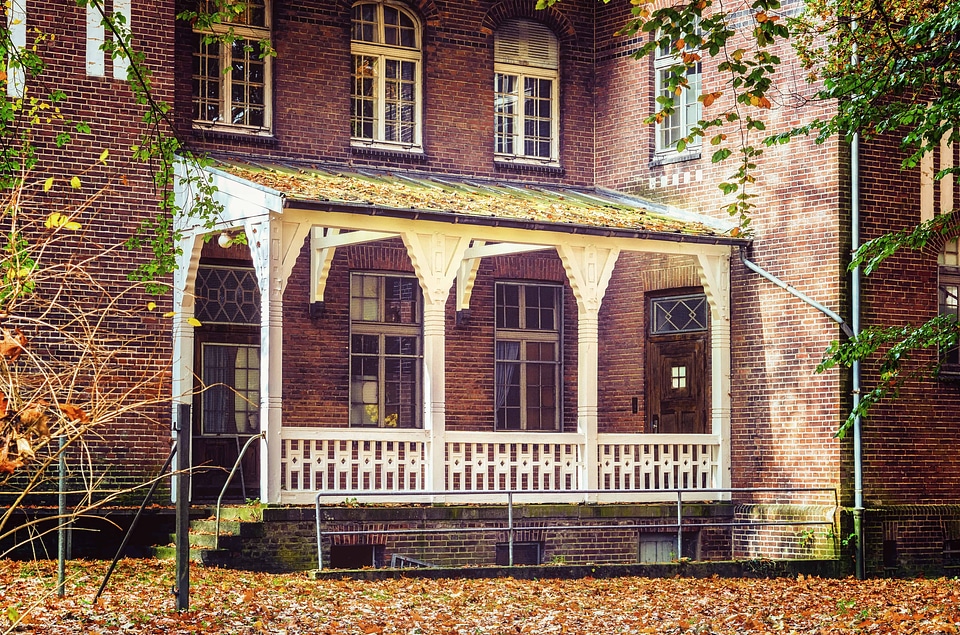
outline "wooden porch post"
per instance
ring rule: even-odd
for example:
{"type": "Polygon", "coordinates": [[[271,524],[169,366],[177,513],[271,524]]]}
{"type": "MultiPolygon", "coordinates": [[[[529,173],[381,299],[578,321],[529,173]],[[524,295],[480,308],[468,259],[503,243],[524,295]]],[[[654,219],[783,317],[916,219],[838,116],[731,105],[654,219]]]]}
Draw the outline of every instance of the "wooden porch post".
{"type": "Polygon", "coordinates": [[[425,485],[427,490],[447,490],[445,474],[445,307],[456,275],[470,241],[468,237],[436,233],[424,234],[409,231],[401,235],[419,280],[424,296],[423,335],[423,423],[429,434],[428,446],[426,454],[427,467],[425,485]]]}
{"type": "MultiPolygon", "coordinates": [[[[713,484],[714,487],[727,488],[731,487],[730,462],[731,376],[730,263],[730,255],[710,256],[702,254],[698,256],[700,267],[701,279],[711,310],[711,328],[710,339],[712,364],[711,373],[711,432],[719,437],[718,476],[719,482],[713,484]]],[[[724,494],[721,498],[729,498],[729,494],[724,494]]]]}
{"type": "MultiPolygon", "coordinates": [[[[598,442],[598,425],[599,311],[619,253],[619,248],[600,248],[593,245],[574,246],[570,245],[559,245],[557,249],[578,303],[578,431],[582,438],[580,489],[599,489],[598,442]]],[[[596,498],[591,495],[588,500],[596,498]]]]}

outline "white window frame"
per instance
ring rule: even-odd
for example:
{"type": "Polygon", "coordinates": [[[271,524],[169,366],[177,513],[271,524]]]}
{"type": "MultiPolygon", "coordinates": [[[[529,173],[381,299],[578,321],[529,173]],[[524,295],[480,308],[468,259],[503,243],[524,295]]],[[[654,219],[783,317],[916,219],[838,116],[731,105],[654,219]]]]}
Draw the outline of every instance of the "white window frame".
{"type": "MultiPolygon", "coordinates": [[[[514,287],[519,288],[519,329],[500,325],[495,314],[495,376],[494,383],[496,392],[498,380],[496,374],[501,363],[516,363],[518,368],[520,428],[507,428],[506,423],[498,420],[500,406],[494,401],[494,429],[498,432],[557,432],[562,430],[563,353],[562,323],[563,287],[555,284],[535,282],[518,282],[498,281],[495,286],[514,287]],[[528,413],[528,367],[533,364],[552,367],[554,386],[554,420],[552,428],[529,428],[528,413]],[[526,300],[524,290],[529,287],[540,288],[550,288],[554,290],[554,329],[538,329],[528,326],[526,320],[526,300]],[[555,359],[551,362],[547,363],[542,360],[528,360],[525,345],[529,343],[544,343],[553,344],[555,348],[555,359]],[[501,359],[498,350],[501,342],[512,342],[519,346],[517,358],[501,359]]],[[[495,292],[495,310],[498,315],[502,308],[499,301],[499,293],[495,292]]]]}
{"type": "MultiPolygon", "coordinates": [[[[955,238],[946,241],[938,257],[938,315],[948,315],[960,320],[960,242],[955,238]]],[[[956,348],[949,350],[940,350],[942,364],[940,374],[954,377],[960,374],[960,352],[956,348]]]]}
{"type": "MultiPolygon", "coordinates": [[[[260,49],[259,41],[271,41],[271,30],[272,0],[262,0],[264,13],[264,25],[245,24],[239,21],[211,25],[209,30],[193,30],[198,38],[197,48],[194,52],[194,57],[202,56],[207,47],[216,48],[219,61],[219,98],[220,120],[193,118],[193,127],[197,129],[218,130],[270,136],[272,132],[273,101],[272,84],[272,56],[268,55],[259,60],[263,65],[263,125],[236,124],[231,121],[233,82],[233,73],[229,71],[233,63],[232,43],[228,42],[213,42],[205,45],[203,41],[205,36],[231,36],[237,40],[247,41],[254,49],[248,54],[258,57],[260,49]]],[[[202,60],[200,73],[192,76],[195,81],[211,81],[210,77],[203,75],[202,60]]],[[[194,116],[200,96],[193,94],[194,116]]]]}
{"type": "MultiPolygon", "coordinates": [[[[681,95],[672,95],[674,102],[674,112],[664,120],[655,124],[655,154],[660,155],[677,154],[677,141],[690,135],[692,130],[702,118],[702,103],[699,98],[702,92],[702,69],[701,62],[697,61],[694,67],[687,70],[689,86],[684,88],[681,95]],[[666,140],[668,122],[669,128],[678,128],[676,139],[666,140]]],[[[669,75],[672,67],[682,63],[681,54],[674,48],[658,46],[654,54],[655,89],[654,94],[654,112],[659,112],[663,107],[655,100],[661,96],[666,96],[665,77],[669,75]]],[[[684,153],[692,150],[698,152],[701,146],[701,139],[698,135],[687,144],[684,153]]],[[[687,46],[686,52],[697,50],[687,46]]]]}
{"type": "Polygon", "coordinates": [[[416,277],[397,273],[383,273],[367,271],[352,271],[350,277],[350,337],[349,352],[350,376],[348,423],[349,427],[423,429],[423,391],[422,386],[423,370],[423,297],[416,277]],[[410,359],[415,366],[414,401],[410,410],[414,419],[409,422],[401,421],[391,424],[389,420],[391,415],[387,413],[387,385],[386,368],[387,360],[410,359]],[[391,322],[386,315],[385,281],[395,278],[411,281],[417,294],[415,322],[405,323],[391,322]],[[363,407],[363,383],[372,379],[357,381],[354,372],[353,364],[362,358],[376,360],[377,372],[375,377],[377,394],[374,413],[368,412],[365,417],[376,416],[376,422],[361,423],[359,417],[354,418],[354,407],[363,407]],[[376,318],[368,319],[355,313],[354,301],[358,298],[354,294],[354,284],[363,284],[363,279],[375,280],[378,287],[375,299],[369,296],[363,299],[377,301],[376,318]],[[412,353],[387,353],[384,340],[390,337],[416,338],[416,351],[412,353]],[[366,353],[354,350],[354,339],[357,335],[378,338],[378,349],[377,353],[366,353]]]}
{"type": "MultiPolygon", "coordinates": [[[[356,147],[368,147],[415,152],[422,152],[423,145],[422,141],[423,113],[422,23],[413,11],[399,3],[362,1],[354,3],[353,7],[364,4],[373,4],[377,6],[376,35],[377,42],[371,42],[351,39],[351,112],[350,118],[351,144],[356,147]],[[387,60],[411,63],[415,64],[414,80],[413,133],[412,142],[387,140],[386,109],[387,105],[386,92],[387,78],[382,70],[376,73],[376,84],[374,88],[374,129],[372,137],[364,137],[355,135],[353,104],[355,98],[356,76],[353,70],[358,56],[371,57],[375,59],[375,68],[384,69],[387,60]],[[415,48],[385,44],[383,10],[384,6],[389,6],[401,12],[411,19],[415,26],[415,48]]],[[[351,38],[353,37],[353,24],[351,20],[351,38]]]]}
{"type": "MultiPolygon", "coordinates": [[[[496,161],[538,164],[559,165],[560,127],[559,46],[555,35],[542,25],[532,20],[518,19],[518,38],[528,37],[528,27],[522,23],[528,23],[544,35],[549,33],[551,54],[543,58],[541,47],[526,47],[523,41],[518,42],[521,51],[518,56],[526,58],[525,63],[516,60],[508,61],[498,58],[499,54],[495,43],[494,86],[494,152],[496,161]],[[526,153],[526,116],[524,86],[527,79],[551,81],[549,156],[526,153]],[[504,93],[497,92],[499,76],[511,76],[515,78],[516,96],[515,124],[513,130],[512,152],[505,152],[499,149],[501,142],[499,101],[504,93]]],[[[501,37],[499,30],[495,38],[501,37]]]]}

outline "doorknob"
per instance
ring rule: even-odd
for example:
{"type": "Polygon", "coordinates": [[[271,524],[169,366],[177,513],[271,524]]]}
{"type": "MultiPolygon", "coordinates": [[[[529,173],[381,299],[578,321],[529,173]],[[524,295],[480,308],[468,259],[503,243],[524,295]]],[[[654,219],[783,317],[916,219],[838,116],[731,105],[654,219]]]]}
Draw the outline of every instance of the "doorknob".
{"type": "Polygon", "coordinates": [[[658,432],[659,424],[659,418],[657,415],[653,415],[651,419],[651,430],[654,434],[658,432]]]}

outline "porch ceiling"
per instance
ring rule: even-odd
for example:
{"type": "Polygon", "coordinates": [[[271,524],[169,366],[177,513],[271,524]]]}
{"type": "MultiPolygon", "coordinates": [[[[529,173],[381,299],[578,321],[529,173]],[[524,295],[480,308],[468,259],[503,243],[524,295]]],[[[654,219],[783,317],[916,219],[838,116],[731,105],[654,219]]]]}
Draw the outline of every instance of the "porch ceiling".
{"type": "Polygon", "coordinates": [[[275,191],[284,198],[284,207],[307,209],[335,208],[339,211],[382,212],[386,215],[429,214],[439,220],[479,223],[509,221],[542,229],[591,233],[604,232],[642,234],[655,239],[734,244],[747,242],[737,236],[735,223],[688,212],[610,189],[510,182],[421,172],[349,167],[343,165],[278,163],[218,158],[215,169],[275,191]]]}

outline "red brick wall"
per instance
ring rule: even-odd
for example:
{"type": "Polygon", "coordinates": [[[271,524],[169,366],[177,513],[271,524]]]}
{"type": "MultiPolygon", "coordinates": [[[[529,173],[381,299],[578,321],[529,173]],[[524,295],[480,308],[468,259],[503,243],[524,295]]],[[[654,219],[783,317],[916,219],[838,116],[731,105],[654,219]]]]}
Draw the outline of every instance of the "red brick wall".
{"type": "MultiPolygon", "coordinates": [[[[546,12],[535,12],[533,1],[475,2],[436,7],[430,2],[416,10],[423,21],[423,139],[425,159],[350,148],[350,3],[314,0],[304,3],[275,2],[273,40],[278,55],[273,61],[274,91],[274,133],[271,139],[197,131],[187,134],[197,148],[278,158],[344,162],[360,165],[412,168],[480,176],[592,183],[594,134],[592,59],[594,5],[587,0],[569,0],[546,12]],[[560,43],[561,171],[495,166],[493,140],[493,29],[505,19],[525,16],[540,20],[553,29],[560,43]]],[[[177,76],[189,79],[194,36],[185,25],[177,25],[177,76]]],[[[191,131],[191,86],[185,80],[177,86],[177,119],[180,130],[191,131]]]]}
{"type": "MultiPolygon", "coordinates": [[[[764,486],[839,485],[841,450],[833,434],[844,415],[840,376],[837,371],[815,376],[814,369],[830,341],[840,336],[835,324],[815,310],[734,262],[731,289],[732,313],[732,482],[735,487],[764,486]]],[[[751,213],[754,242],[749,252],[751,260],[831,309],[845,313],[843,270],[847,240],[844,154],[839,143],[816,145],[810,140],[799,139],[787,145],[767,149],[758,163],[755,208],[751,213]]],[[[611,35],[625,22],[627,5],[612,3],[600,9],[597,20],[597,183],[634,192],[658,201],[721,218],[732,198],[723,196],[718,187],[736,168],[731,163],[713,164],[710,155],[715,148],[705,141],[701,157],[658,165],[654,160],[654,128],[641,120],[653,112],[654,77],[651,59],[635,60],[627,57],[640,43],[611,35]]],[[[784,100],[766,114],[767,134],[784,131],[812,116],[830,114],[828,104],[812,104],[798,110],[789,97],[796,91],[811,93],[789,50],[779,50],[786,64],[777,71],[784,100]]],[[[730,103],[731,93],[713,60],[703,61],[703,92],[723,90],[725,95],[704,112],[704,119],[716,116],[730,103]]],[[[734,138],[734,129],[722,130],[734,138]]],[[[755,133],[750,142],[761,141],[755,133]]]]}
{"type": "MultiPolygon", "coordinates": [[[[53,321],[74,335],[82,331],[81,321],[97,327],[91,343],[116,350],[123,341],[127,350],[105,367],[99,378],[81,378],[81,389],[70,398],[87,409],[93,388],[121,395],[143,381],[142,389],[117,400],[114,414],[122,405],[169,395],[169,321],[158,317],[171,308],[170,297],[156,298],[139,291],[130,291],[127,275],[150,254],[116,247],[145,219],[154,218],[158,212],[156,192],[146,166],[132,159],[130,149],[147,130],[142,122],[143,108],[132,103],[131,92],[125,81],[112,79],[112,62],[107,54],[105,78],[86,76],[86,11],[72,3],[44,1],[29,3],[27,10],[28,43],[32,42],[35,28],[52,37],[38,48],[47,68],[38,80],[28,82],[28,95],[42,97],[55,87],[66,95],[59,107],[66,121],[89,123],[91,133],[80,133],[69,123],[72,140],[64,149],[54,146],[57,123],[41,122],[34,132],[38,163],[29,178],[41,181],[52,175],[56,180],[48,193],[32,187],[28,202],[38,214],[72,211],[89,202],[77,219],[83,229],[47,251],[40,266],[61,266],[66,262],[83,265],[86,276],[64,274],[42,284],[38,290],[40,308],[51,299],[62,282],[61,308],[53,314],[53,321]],[[77,174],[83,186],[78,190],[69,185],[69,179],[77,174]],[[148,300],[158,301],[158,313],[145,310],[148,300]],[[97,161],[105,149],[109,154],[105,165],[97,161]]],[[[169,450],[169,404],[146,406],[99,427],[88,438],[82,461],[91,465],[81,470],[79,449],[70,455],[68,466],[78,485],[83,470],[89,483],[105,476],[94,488],[107,489],[139,483],[155,475],[169,450]]],[[[132,21],[135,46],[146,55],[156,100],[172,102],[173,14],[167,2],[148,0],[134,3],[132,21]]],[[[51,361],[71,365],[74,358],[60,335],[48,333],[31,322],[21,324],[31,341],[31,350],[51,361]]],[[[28,312],[36,307],[23,307],[18,310],[28,312]]]]}

